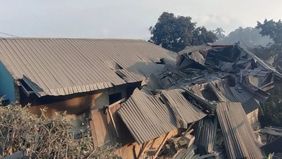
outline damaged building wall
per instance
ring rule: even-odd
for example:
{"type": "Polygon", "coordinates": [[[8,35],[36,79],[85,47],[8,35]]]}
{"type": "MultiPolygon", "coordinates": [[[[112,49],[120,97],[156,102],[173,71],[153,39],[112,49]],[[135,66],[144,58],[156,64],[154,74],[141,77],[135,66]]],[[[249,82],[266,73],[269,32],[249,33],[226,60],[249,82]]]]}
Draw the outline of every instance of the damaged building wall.
{"type": "Polygon", "coordinates": [[[122,106],[122,100],[112,104],[107,107],[103,110],[95,109],[91,110],[91,115],[90,125],[92,137],[95,146],[102,147],[108,145],[114,145],[118,142],[121,146],[116,149],[114,153],[119,156],[125,159],[139,158],[143,158],[146,156],[157,156],[156,153],[159,153],[166,140],[178,134],[178,129],[173,129],[162,135],[158,136],[143,143],[139,143],[135,140],[126,126],[121,119],[117,112],[122,106]]]}
{"type": "MultiPolygon", "coordinates": [[[[132,91],[126,87],[128,86],[122,85],[124,86],[120,86],[113,88],[107,89],[100,91],[89,93],[77,94],[67,96],[57,97],[44,97],[30,101],[30,106],[29,108],[33,114],[41,114],[41,109],[45,109],[44,114],[50,117],[54,116],[57,112],[62,112],[66,111],[67,115],[68,114],[78,115],[82,113],[87,112],[91,109],[103,109],[103,107],[107,106],[123,98],[124,98],[128,97],[126,96],[132,91]]],[[[138,84],[132,84],[136,86],[137,88],[138,84]]]]}
{"type": "Polygon", "coordinates": [[[115,154],[118,156],[122,157],[124,159],[140,158],[151,157],[157,157],[156,153],[158,152],[158,154],[160,150],[167,140],[178,134],[178,129],[174,129],[168,133],[160,136],[156,138],[142,144],[135,142],[128,144],[125,145],[115,150],[115,154]]]}

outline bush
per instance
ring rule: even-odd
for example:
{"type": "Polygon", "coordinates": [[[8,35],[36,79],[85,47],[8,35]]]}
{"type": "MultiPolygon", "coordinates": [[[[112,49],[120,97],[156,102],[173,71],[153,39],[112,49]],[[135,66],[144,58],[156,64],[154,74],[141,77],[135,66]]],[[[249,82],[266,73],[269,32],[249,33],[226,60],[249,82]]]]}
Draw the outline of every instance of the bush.
{"type": "Polygon", "coordinates": [[[43,116],[38,117],[30,113],[27,108],[23,108],[19,106],[9,106],[7,107],[0,107],[0,158],[7,156],[19,151],[23,152],[26,157],[31,158],[98,158],[96,157],[108,158],[111,153],[111,148],[95,149],[89,132],[84,133],[80,139],[74,139],[74,135],[70,132],[72,127],[71,123],[64,119],[63,115],[58,115],[54,119],[49,119],[43,116]]]}

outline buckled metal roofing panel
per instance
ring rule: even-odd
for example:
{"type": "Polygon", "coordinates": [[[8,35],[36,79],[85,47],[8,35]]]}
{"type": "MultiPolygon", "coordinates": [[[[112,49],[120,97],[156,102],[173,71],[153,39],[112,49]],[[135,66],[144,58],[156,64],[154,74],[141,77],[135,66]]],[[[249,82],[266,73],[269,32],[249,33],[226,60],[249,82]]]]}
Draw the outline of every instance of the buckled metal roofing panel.
{"type": "Polygon", "coordinates": [[[255,159],[259,159],[263,158],[261,151],[255,141],[255,138],[253,130],[248,122],[248,120],[246,114],[243,109],[241,104],[237,102],[219,102],[216,110],[218,119],[224,138],[225,145],[226,151],[230,159],[242,158],[255,159]]]}
{"type": "Polygon", "coordinates": [[[127,126],[137,142],[142,143],[151,140],[171,131],[177,128],[180,128],[177,119],[180,119],[186,124],[199,120],[206,115],[186,101],[186,99],[176,90],[172,90],[163,92],[165,97],[168,101],[159,98],[164,98],[157,95],[152,95],[136,89],[131,96],[126,102],[122,103],[122,106],[118,112],[121,117],[123,121],[127,126]]]}
{"type": "Polygon", "coordinates": [[[180,90],[176,89],[173,89],[169,90],[164,90],[161,92],[163,96],[167,101],[166,101],[168,104],[172,109],[175,115],[175,116],[179,116],[179,117],[186,125],[189,123],[191,123],[199,120],[205,117],[206,115],[201,110],[196,107],[191,103],[182,95],[180,90]]]}
{"type": "Polygon", "coordinates": [[[176,121],[169,107],[168,107],[154,96],[146,94],[146,93],[136,89],[131,96],[126,102],[122,103],[122,106],[118,112],[121,117],[123,121],[127,126],[129,130],[134,137],[138,143],[143,143],[158,137],[176,128],[176,121]]]}

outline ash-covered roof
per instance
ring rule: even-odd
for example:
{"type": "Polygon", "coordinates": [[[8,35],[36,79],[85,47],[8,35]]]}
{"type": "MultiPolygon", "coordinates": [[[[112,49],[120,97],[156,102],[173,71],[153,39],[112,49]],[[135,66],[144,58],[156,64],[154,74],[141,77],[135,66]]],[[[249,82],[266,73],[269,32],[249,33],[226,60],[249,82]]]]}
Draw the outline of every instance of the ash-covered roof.
{"type": "Polygon", "coordinates": [[[256,142],[254,134],[252,129],[248,121],[246,114],[243,109],[241,104],[240,103],[232,102],[219,102],[216,110],[217,114],[217,117],[223,134],[225,146],[225,148],[230,159],[240,158],[257,159],[262,159],[263,157],[260,149],[257,143],[256,142]]]}
{"type": "Polygon", "coordinates": [[[0,39],[0,60],[5,66],[16,80],[22,79],[38,96],[53,95],[64,95],[99,90],[127,83],[137,82],[142,80],[144,76],[148,76],[152,72],[160,70],[164,65],[154,63],[160,61],[160,59],[172,59],[168,51],[160,47],[145,41],[139,40],[93,39],[41,38],[9,38],[5,39],[0,39]]]}
{"type": "Polygon", "coordinates": [[[183,97],[179,90],[167,90],[162,92],[162,97],[146,93],[143,91],[136,89],[131,96],[126,102],[122,103],[122,107],[120,108],[118,112],[123,121],[126,125],[131,133],[138,143],[143,143],[147,141],[151,140],[171,131],[177,128],[184,127],[188,124],[199,120],[206,116],[205,114],[195,107],[183,97]]]}

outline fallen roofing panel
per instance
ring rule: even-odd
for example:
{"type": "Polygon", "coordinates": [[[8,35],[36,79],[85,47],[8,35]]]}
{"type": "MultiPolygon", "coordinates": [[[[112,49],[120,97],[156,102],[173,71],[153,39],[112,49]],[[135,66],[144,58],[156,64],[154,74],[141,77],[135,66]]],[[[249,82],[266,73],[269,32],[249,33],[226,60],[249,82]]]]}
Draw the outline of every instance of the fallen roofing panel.
{"type": "Polygon", "coordinates": [[[203,109],[205,109],[212,113],[214,112],[216,107],[215,102],[216,101],[218,100],[215,93],[212,90],[208,89],[207,88],[208,83],[204,83],[202,84],[196,84],[192,86],[186,86],[182,87],[186,92],[190,96],[198,103],[198,107],[200,107],[203,109]]]}
{"type": "Polygon", "coordinates": [[[134,137],[138,143],[143,143],[150,140],[160,136],[176,128],[176,122],[172,113],[166,105],[159,100],[153,96],[141,91],[136,89],[131,96],[126,102],[122,103],[122,107],[119,109],[118,113],[123,121],[127,126],[129,130],[134,137]]]}
{"type": "Polygon", "coordinates": [[[255,55],[255,54],[251,52],[246,48],[242,46],[241,46],[240,50],[247,53],[249,55],[253,58],[263,67],[267,70],[271,70],[275,75],[281,79],[282,78],[282,74],[279,72],[274,68],[268,65],[262,60],[255,55]]]}
{"type": "Polygon", "coordinates": [[[174,114],[176,117],[177,121],[181,120],[181,124],[180,125],[178,121],[177,124],[179,124],[179,128],[180,127],[186,128],[187,124],[190,123],[197,121],[201,119],[206,116],[201,110],[194,106],[189,102],[185,98],[181,93],[180,90],[174,89],[170,89],[172,90],[164,90],[161,92],[166,101],[171,108],[174,113],[174,114]]]}
{"type": "Polygon", "coordinates": [[[28,80],[27,84],[38,96],[51,95],[66,95],[75,93],[99,90],[115,86],[124,84],[128,82],[138,82],[144,80],[139,76],[133,75],[139,73],[139,75],[146,76],[151,73],[150,70],[162,69],[161,65],[154,63],[162,58],[168,59],[172,59],[168,51],[160,47],[145,41],[139,40],[87,39],[66,39],[56,38],[52,39],[44,38],[8,38],[6,39],[0,39],[0,60],[10,72],[14,79],[19,80],[25,76],[28,80]],[[117,69],[128,77],[123,78],[116,74],[117,69]],[[148,67],[151,68],[148,73],[148,67]]]}
{"type": "Polygon", "coordinates": [[[181,97],[181,94],[175,90],[163,92],[163,94],[169,102],[164,101],[159,99],[159,97],[152,95],[136,89],[131,96],[126,102],[122,103],[122,106],[118,112],[120,116],[123,121],[127,126],[129,130],[134,137],[138,143],[143,143],[150,140],[160,136],[177,128],[179,128],[179,124],[177,124],[177,118],[187,124],[199,120],[205,116],[205,114],[200,112],[197,108],[192,107],[190,103],[184,101],[184,97],[181,97]],[[174,97],[177,99],[170,99],[174,97]],[[171,94],[175,92],[177,94],[171,94]]]}
{"type": "Polygon", "coordinates": [[[218,119],[224,138],[225,146],[228,156],[232,159],[239,158],[258,159],[263,158],[261,151],[255,141],[255,136],[246,116],[246,114],[243,109],[241,104],[236,102],[219,102],[216,110],[218,119]]]}
{"type": "Polygon", "coordinates": [[[211,83],[209,84],[217,94],[222,99],[221,101],[240,102],[242,105],[244,109],[247,114],[251,112],[259,107],[259,103],[255,100],[254,95],[252,94],[239,84],[237,84],[233,86],[230,85],[228,80],[227,79],[225,80],[221,80],[211,81],[211,83]]]}
{"type": "Polygon", "coordinates": [[[209,153],[213,153],[214,151],[214,147],[216,138],[217,126],[217,121],[215,117],[213,118],[205,118],[198,123],[197,132],[195,133],[196,139],[196,144],[199,148],[199,153],[204,154],[209,153]]]}

